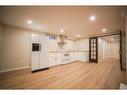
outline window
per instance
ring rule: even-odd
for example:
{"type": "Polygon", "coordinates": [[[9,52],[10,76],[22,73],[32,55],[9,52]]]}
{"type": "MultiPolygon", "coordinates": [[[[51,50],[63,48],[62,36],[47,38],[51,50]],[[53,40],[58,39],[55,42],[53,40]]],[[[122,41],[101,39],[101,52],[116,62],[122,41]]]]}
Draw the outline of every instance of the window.
{"type": "Polygon", "coordinates": [[[56,36],[54,35],[48,35],[48,39],[53,40],[57,39],[56,38],[56,36]]]}

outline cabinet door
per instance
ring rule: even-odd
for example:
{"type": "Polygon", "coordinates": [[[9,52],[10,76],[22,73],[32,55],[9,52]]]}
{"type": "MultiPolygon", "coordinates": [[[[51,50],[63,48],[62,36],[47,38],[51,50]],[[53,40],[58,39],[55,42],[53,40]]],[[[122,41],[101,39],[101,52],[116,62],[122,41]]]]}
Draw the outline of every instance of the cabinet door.
{"type": "Polygon", "coordinates": [[[57,53],[57,57],[56,62],[57,60],[57,65],[63,64],[62,63],[62,53],[57,53]]]}
{"type": "Polygon", "coordinates": [[[56,56],[54,54],[50,54],[49,57],[49,66],[55,66],[56,65],[56,61],[55,60],[56,56]]]}
{"type": "Polygon", "coordinates": [[[57,53],[50,53],[49,60],[49,64],[50,66],[54,66],[62,64],[62,54],[60,53],[55,54],[57,53]]]}
{"type": "Polygon", "coordinates": [[[82,52],[78,52],[78,60],[81,61],[82,61],[83,57],[82,52]]]}
{"type": "Polygon", "coordinates": [[[32,71],[37,70],[40,68],[39,64],[40,54],[37,52],[33,52],[32,55],[32,71]]]}
{"type": "Polygon", "coordinates": [[[70,54],[71,60],[71,62],[75,61],[75,52],[71,52],[70,54]]]}
{"type": "Polygon", "coordinates": [[[70,55],[70,59],[72,63],[73,61],[73,53],[71,51],[70,55]]]}
{"type": "Polygon", "coordinates": [[[79,60],[81,61],[85,61],[85,53],[83,52],[79,52],[79,60]]]}
{"type": "Polygon", "coordinates": [[[55,53],[50,53],[49,58],[49,66],[56,66],[57,64],[57,54],[55,53]]]}
{"type": "Polygon", "coordinates": [[[75,60],[79,60],[79,52],[76,52],[75,55],[75,60]]]}
{"type": "Polygon", "coordinates": [[[41,35],[37,34],[32,34],[32,38],[31,39],[32,43],[39,43],[40,41],[40,37],[39,36],[41,35]]]}
{"type": "Polygon", "coordinates": [[[40,56],[40,69],[46,68],[49,67],[49,58],[48,45],[48,39],[45,35],[41,35],[40,38],[41,47],[40,56]]]}

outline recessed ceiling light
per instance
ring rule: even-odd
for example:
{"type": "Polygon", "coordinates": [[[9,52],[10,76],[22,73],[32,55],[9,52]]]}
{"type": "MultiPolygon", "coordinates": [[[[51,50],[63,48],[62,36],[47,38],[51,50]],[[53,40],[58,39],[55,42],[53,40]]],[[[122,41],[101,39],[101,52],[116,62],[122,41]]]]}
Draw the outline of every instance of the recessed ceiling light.
{"type": "Polygon", "coordinates": [[[106,32],[107,31],[104,27],[102,30],[102,32],[106,32]]]}
{"type": "Polygon", "coordinates": [[[91,16],[90,19],[92,21],[93,21],[97,18],[95,16],[91,16]]]}
{"type": "Polygon", "coordinates": [[[65,31],[62,29],[60,29],[60,32],[63,33],[65,31]]]}
{"type": "Polygon", "coordinates": [[[77,37],[80,37],[80,35],[77,35],[77,37]]]}
{"type": "Polygon", "coordinates": [[[110,38],[111,41],[114,41],[114,38],[110,38]]]}
{"type": "Polygon", "coordinates": [[[32,21],[30,20],[27,21],[28,24],[32,24],[32,21]]]}

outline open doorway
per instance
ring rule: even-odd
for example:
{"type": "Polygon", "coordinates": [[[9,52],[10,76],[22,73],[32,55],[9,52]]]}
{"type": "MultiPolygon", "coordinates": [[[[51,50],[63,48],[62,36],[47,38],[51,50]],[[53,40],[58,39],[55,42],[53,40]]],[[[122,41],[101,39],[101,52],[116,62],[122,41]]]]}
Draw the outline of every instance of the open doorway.
{"type": "Polygon", "coordinates": [[[121,53],[120,55],[121,47],[121,40],[120,40],[121,38],[120,33],[118,33],[116,34],[106,35],[97,37],[93,37],[89,39],[89,62],[93,62],[97,63],[102,61],[108,58],[116,59],[120,60],[120,64],[121,62],[121,53]]]}
{"type": "Polygon", "coordinates": [[[112,35],[100,37],[98,39],[98,62],[100,62],[108,58],[115,59],[121,60],[120,59],[120,35],[119,34],[117,35],[112,35]]]}

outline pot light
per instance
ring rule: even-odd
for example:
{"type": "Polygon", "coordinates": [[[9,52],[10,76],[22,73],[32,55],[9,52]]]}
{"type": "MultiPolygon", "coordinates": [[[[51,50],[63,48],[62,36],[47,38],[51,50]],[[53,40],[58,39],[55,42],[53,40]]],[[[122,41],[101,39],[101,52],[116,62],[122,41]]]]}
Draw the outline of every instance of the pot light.
{"type": "Polygon", "coordinates": [[[80,37],[80,35],[77,35],[77,37],[80,37]]]}
{"type": "Polygon", "coordinates": [[[111,41],[114,41],[114,38],[110,38],[111,41]]]}
{"type": "Polygon", "coordinates": [[[65,31],[62,29],[60,29],[60,32],[63,33],[65,31]]]}
{"type": "Polygon", "coordinates": [[[27,21],[28,24],[32,24],[32,21],[30,20],[27,21]]]}
{"type": "Polygon", "coordinates": [[[95,16],[91,16],[90,19],[92,21],[93,21],[97,18],[95,16]]]}
{"type": "Polygon", "coordinates": [[[107,31],[104,27],[102,30],[102,32],[106,32],[107,31]]]}

